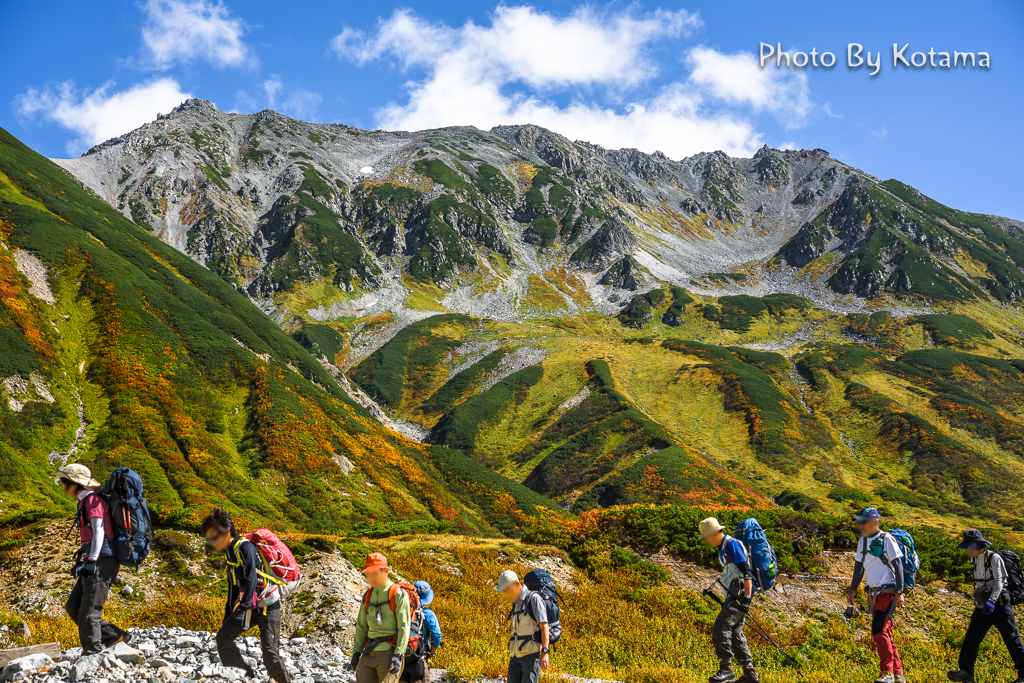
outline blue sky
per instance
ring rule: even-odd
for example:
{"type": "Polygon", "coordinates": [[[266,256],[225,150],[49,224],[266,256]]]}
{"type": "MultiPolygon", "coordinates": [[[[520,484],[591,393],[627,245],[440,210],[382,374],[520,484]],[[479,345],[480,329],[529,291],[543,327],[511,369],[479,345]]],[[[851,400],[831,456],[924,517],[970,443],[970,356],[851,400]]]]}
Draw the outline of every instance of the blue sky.
{"type": "Polygon", "coordinates": [[[269,107],[298,118],[377,129],[532,122],[609,147],[634,146],[649,152],[660,149],[674,158],[714,148],[747,156],[762,144],[826,149],[835,157],[883,179],[895,177],[954,207],[1024,219],[1022,111],[1024,84],[1024,2],[835,3],[807,2],[585,4],[560,0],[524,5],[461,2],[357,3],[182,0],[88,3],[55,0],[45,3],[4,3],[0,10],[0,37],[7,56],[0,64],[0,125],[48,157],[76,156],[96,142],[127,131],[169,109],[187,95],[211,100],[222,109],[248,113],[269,107]],[[911,44],[905,55],[920,50],[989,52],[992,68],[892,68],[892,43],[911,44]],[[757,67],[756,56],[761,41],[792,51],[834,51],[839,63],[832,69],[757,67]],[[846,68],[846,46],[853,41],[883,58],[879,75],[846,68]]]}

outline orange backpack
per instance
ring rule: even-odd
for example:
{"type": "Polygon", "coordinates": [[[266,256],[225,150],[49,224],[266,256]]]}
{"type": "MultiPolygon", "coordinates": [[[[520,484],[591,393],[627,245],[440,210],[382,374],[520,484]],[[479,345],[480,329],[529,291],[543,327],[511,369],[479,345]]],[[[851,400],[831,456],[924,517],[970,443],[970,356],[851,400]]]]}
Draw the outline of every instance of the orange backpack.
{"type": "MultiPolygon", "coordinates": [[[[417,590],[411,583],[402,582],[400,583],[392,583],[388,592],[388,600],[390,609],[397,615],[397,593],[399,589],[404,590],[408,596],[410,608],[410,634],[407,653],[416,653],[421,639],[423,616],[423,612],[417,590]]],[[[373,588],[366,591],[363,602],[368,616],[371,606],[371,599],[373,588]]],[[[395,644],[396,636],[392,635],[387,638],[388,643],[395,644]]]]}

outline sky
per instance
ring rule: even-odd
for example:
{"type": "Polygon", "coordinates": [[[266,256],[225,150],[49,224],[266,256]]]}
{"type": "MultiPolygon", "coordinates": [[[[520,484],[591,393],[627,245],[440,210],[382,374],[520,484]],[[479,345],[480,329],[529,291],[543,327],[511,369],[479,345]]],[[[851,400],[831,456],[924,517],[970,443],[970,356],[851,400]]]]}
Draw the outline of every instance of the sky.
{"type": "Polygon", "coordinates": [[[463,0],[359,3],[246,0],[105,0],[102,4],[52,0],[46,3],[0,2],[0,40],[6,56],[0,63],[0,126],[48,157],[77,156],[96,143],[130,131],[192,96],[210,100],[221,110],[249,113],[269,108],[302,120],[345,123],[367,129],[413,130],[454,125],[534,124],[609,148],[633,147],[675,158],[720,149],[734,156],[750,156],[760,147],[826,149],[836,158],[882,179],[898,178],[951,207],[1024,219],[1022,108],[1024,97],[1024,2],[1001,2],[648,2],[589,4],[566,0],[507,5],[463,0]],[[834,67],[777,65],[775,54],[761,67],[762,42],[801,62],[809,51],[834,53],[834,67]],[[940,52],[988,52],[990,66],[943,68],[940,52]],[[846,66],[850,42],[882,60],[878,73],[846,66]],[[894,42],[909,63],[914,52],[936,51],[936,66],[893,65],[894,42]]]}

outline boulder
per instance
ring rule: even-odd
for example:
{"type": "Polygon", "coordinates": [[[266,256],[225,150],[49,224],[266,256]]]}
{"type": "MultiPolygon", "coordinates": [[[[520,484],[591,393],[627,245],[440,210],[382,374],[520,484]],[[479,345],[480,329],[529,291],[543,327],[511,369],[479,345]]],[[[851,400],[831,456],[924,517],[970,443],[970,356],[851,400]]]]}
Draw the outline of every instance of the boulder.
{"type": "Polygon", "coordinates": [[[53,661],[48,655],[40,653],[32,654],[10,661],[3,670],[3,680],[8,681],[19,680],[29,674],[39,670],[44,667],[48,667],[53,665],[53,661]]]}

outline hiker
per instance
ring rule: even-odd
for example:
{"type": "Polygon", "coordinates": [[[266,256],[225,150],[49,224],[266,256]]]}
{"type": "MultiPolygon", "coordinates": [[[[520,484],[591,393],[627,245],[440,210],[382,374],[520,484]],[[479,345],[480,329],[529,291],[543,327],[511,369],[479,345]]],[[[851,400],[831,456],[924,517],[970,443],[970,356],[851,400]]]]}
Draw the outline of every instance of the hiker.
{"type": "Polygon", "coordinates": [[[442,639],[442,635],[436,614],[426,606],[433,602],[434,594],[432,588],[428,582],[420,580],[412,584],[417,594],[419,607],[419,619],[414,619],[410,633],[417,636],[417,648],[407,647],[405,660],[400,678],[401,683],[417,683],[430,680],[430,668],[429,661],[434,655],[442,639]]]}
{"type": "Polygon", "coordinates": [[[66,613],[77,623],[83,656],[98,653],[104,648],[130,638],[127,632],[102,619],[103,609],[112,583],[119,573],[120,566],[114,548],[114,526],[107,501],[97,493],[101,485],[93,478],[89,469],[82,464],[69,464],[57,471],[57,478],[65,493],[77,502],[76,519],[81,543],[72,574],[77,579],[65,605],[66,613]]]}
{"type": "Polygon", "coordinates": [[[525,587],[513,570],[507,570],[499,576],[496,592],[502,595],[513,607],[510,617],[512,621],[512,635],[508,644],[510,656],[507,677],[508,683],[537,683],[541,671],[546,671],[549,666],[549,655],[550,635],[547,608],[540,594],[525,587]]]}
{"type": "Polygon", "coordinates": [[[367,556],[362,572],[369,587],[357,616],[351,668],[356,672],[356,683],[397,683],[402,672],[411,629],[411,612],[409,595],[389,579],[390,570],[387,559],[382,553],[372,553],[367,556]]]}
{"type": "Polygon", "coordinates": [[[229,513],[218,507],[202,522],[202,532],[210,549],[225,553],[227,565],[228,593],[224,620],[216,635],[217,650],[223,665],[244,670],[251,679],[256,674],[244,659],[235,640],[254,625],[259,627],[263,662],[270,678],[278,683],[291,683],[280,653],[280,637],[282,608],[279,590],[262,590],[259,573],[264,566],[263,560],[254,544],[237,533],[229,513]]]}
{"type": "Polygon", "coordinates": [[[874,507],[864,507],[853,518],[861,534],[856,553],[853,577],[847,596],[848,605],[854,606],[858,587],[864,582],[868,600],[868,612],[872,617],[872,637],[876,645],[880,661],[880,675],[874,683],[905,683],[903,665],[894,640],[892,618],[895,610],[904,607],[905,577],[903,563],[903,551],[893,535],[881,530],[879,513],[874,507]]]}
{"type": "Polygon", "coordinates": [[[992,626],[998,630],[1017,670],[1016,683],[1024,683],[1024,647],[1017,626],[1007,587],[1008,572],[1003,556],[988,549],[992,542],[985,539],[978,529],[969,529],[963,533],[962,540],[958,547],[967,551],[971,559],[976,587],[973,596],[975,606],[961,648],[957,671],[950,671],[947,675],[950,680],[962,683],[974,683],[975,665],[981,643],[992,626]]]}
{"type": "Polygon", "coordinates": [[[719,581],[726,594],[721,610],[712,627],[712,640],[720,665],[718,672],[709,676],[709,683],[727,683],[737,680],[731,664],[734,658],[743,670],[739,683],[757,683],[759,680],[743,630],[747,613],[749,612],[753,595],[753,576],[744,544],[725,533],[725,529],[716,518],[707,518],[699,523],[700,539],[717,550],[719,560],[724,569],[719,581]]]}

